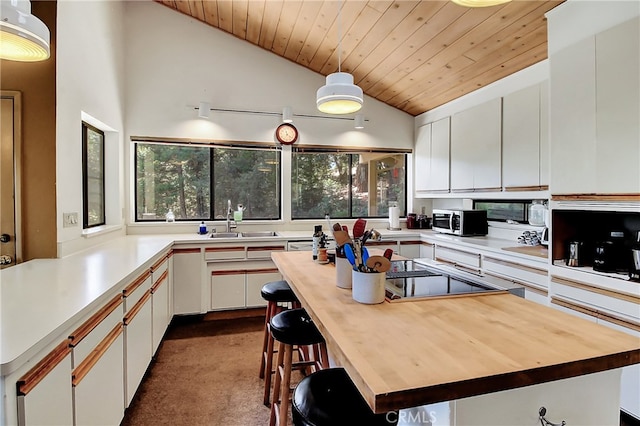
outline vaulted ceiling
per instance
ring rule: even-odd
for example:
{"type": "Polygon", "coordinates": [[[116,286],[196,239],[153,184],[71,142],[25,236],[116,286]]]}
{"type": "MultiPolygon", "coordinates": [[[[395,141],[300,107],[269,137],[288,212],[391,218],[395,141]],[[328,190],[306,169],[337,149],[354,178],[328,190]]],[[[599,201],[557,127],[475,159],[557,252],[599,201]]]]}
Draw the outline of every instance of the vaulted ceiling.
{"type": "Polygon", "coordinates": [[[547,28],[544,14],[564,0],[513,1],[502,5],[482,8],[466,8],[449,1],[424,0],[420,1],[350,0],[337,1],[307,0],[154,0],[173,9],[326,76],[338,70],[338,44],[340,48],[340,69],[353,74],[355,81],[367,95],[415,116],[443,104],[547,58],[547,28]]]}

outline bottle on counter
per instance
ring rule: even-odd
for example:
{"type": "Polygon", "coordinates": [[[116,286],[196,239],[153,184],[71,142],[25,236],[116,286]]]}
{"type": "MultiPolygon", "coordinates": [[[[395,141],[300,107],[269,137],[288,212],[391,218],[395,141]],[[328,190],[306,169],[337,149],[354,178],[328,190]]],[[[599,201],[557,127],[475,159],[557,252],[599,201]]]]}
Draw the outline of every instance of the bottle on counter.
{"type": "Polygon", "coordinates": [[[203,220],[202,222],[201,220],[201,224],[199,225],[199,229],[198,233],[201,235],[203,235],[207,234],[207,227],[203,220]]]}
{"type": "Polygon", "coordinates": [[[312,256],[314,261],[317,259],[318,255],[318,251],[320,239],[322,237],[323,233],[322,229],[322,225],[315,225],[314,228],[313,240],[312,251],[312,256]]]}

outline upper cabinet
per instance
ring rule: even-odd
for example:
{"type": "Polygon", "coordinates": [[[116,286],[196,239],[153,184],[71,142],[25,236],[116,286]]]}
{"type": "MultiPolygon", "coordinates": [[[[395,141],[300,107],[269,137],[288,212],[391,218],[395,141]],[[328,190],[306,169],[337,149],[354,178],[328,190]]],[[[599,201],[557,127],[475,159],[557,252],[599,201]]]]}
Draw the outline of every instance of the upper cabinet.
{"type": "Polygon", "coordinates": [[[450,118],[446,117],[442,119],[418,128],[415,149],[415,188],[416,192],[449,192],[450,130],[450,118]]]}
{"type": "Polygon", "coordinates": [[[484,190],[482,191],[501,191],[501,99],[497,98],[455,114],[451,118],[451,142],[450,147],[451,163],[450,170],[451,176],[450,187],[452,191],[461,192],[484,190]]]}
{"type": "Polygon", "coordinates": [[[550,55],[550,131],[551,139],[550,188],[552,195],[589,194],[640,194],[640,18],[636,17],[614,27],[583,39],[550,55]]]}
{"type": "Polygon", "coordinates": [[[506,191],[541,190],[548,189],[548,162],[549,162],[547,117],[548,111],[547,106],[548,82],[541,83],[504,96],[503,101],[502,132],[502,172],[503,184],[506,191]]]}

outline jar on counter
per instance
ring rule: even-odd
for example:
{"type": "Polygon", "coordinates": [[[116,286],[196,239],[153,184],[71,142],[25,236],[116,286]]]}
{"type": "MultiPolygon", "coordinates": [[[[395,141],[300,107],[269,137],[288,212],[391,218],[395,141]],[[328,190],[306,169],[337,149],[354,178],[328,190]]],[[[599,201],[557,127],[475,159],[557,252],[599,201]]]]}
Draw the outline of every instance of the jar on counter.
{"type": "Polygon", "coordinates": [[[529,218],[528,220],[530,225],[535,226],[545,226],[546,207],[541,200],[534,200],[529,208],[529,218]]]}

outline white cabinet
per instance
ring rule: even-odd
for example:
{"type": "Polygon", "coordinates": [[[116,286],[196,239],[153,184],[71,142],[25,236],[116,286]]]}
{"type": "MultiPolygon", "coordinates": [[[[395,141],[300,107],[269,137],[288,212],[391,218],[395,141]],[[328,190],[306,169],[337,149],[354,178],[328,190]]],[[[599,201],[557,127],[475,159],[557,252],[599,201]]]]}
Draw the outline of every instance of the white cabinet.
{"type": "Polygon", "coordinates": [[[543,175],[548,172],[548,139],[545,135],[546,130],[544,126],[543,116],[546,112],[546,107],[543,111],[542,103],[546,98],[542,93],[548,85],[541,83],[507,95],[503,97],[502,146],[503,153],[502,176],[505,190],[542,190],[548,181],[548,177],[543,175]]]}
{"type": "Polygon", "coordinates": [[[640,81],[640,41],[639,18],[635,18],[617,26],[582,40],[550,55],[550,128],[551,142],[550,189],[553,195],[570,194],[636,194],[640,192],[640,81]]]}
{"type": "Polygon", "coordinates": [[[211,276],[211,310],[232,309],[245,308],[245,278],[246,274],[244,269],[236,270],[212,271],[211,276]]]}
{"type": "Polygon", "coordinates": [[[151,267],[152,277],[152,285],[151,289],[152,305],[152,352],[155,353],[171,320],[172,315],[170,302],[171,282],[170,266],[171,256],[166,256],[151,267]]]}
{"type": "Polygon", "coordinates": [[[270,268],[267,267],[263,269],[247,270],[246,279],[245,307],[261,307],[267,305],[267,301],[262,298],[261,291],[265,283],[282,280],[282,276],[276,267],[270,268]]]}
{"type": "Polygon", "coordinates": [[[421,257],[421,245],[420,241],[399,241],[399,255],[411,259],[421,257]]]}
{"type": "Polygon", "coordinates": [[[480,258],[481,256],[479,252],[470,250],[447,247],[437,244],[436,245],[434,251],[434,258],[436,260],[448,263],[460,269],[476,274],[480,274],[480,258]]]}
{"type": "Polygon", "coordinates": [[[451,171],[451,191],[501,190],[501,99],[497,98],[453,115],[451,119],[451,171]]]}
{"type": "Polygon", "coordinates": [[[415,173],[415,186],[416,192],[449,192],[450,136],[450,117],[444,118],[419,128],[417,134],[415,152],[415,162],[414,167],[415,173]]]}
{"type": "MultiPolygon", "coordinates": [[[[71,369],[71,353],[68,340],[64,340],[50,352],[39,362],[17,381],[17,389],[18,425],[24,426],[35,425],[69,425],[73,423],[72,402],[71,369]]],[[[10,377],[7,384],[15,383],[10,377]]]]}
{"type": "Polygon", "coordinates": [[[426,242],[422,242],[420,246],[420,258],[423,258],[434,259],[434,247],[435,247],[432,243],[426,242]]]}
{"type": "Polygon", "coordinates": [[[281,275],[271,261],[264,260],[260,261],[237,262],[232,265],[224,264],[210,264],[211,274],[211,295],[210,310],[236,309],[266,306],[267,302],[261,297],[261,289],[265,283],[282,279],[281,275]]]}
{"type": "Polygon", "coordinates": [[[126,312],[123,317],[125,342],[126,407],[128,407],[152,358],[152,327],[151,276],[150,272],[146,272],[136,280],[123,291],[126,312]]]}
{"type": "Polygon", "coordinates": [[[174,314],[190,314],[202,312],[202,293],[204,262],[202,253],[200,248],[185,248],[173,248],[173,274],[175,278],[173,284],[173,299],[174,303],[173,310],[174,314]]]}

